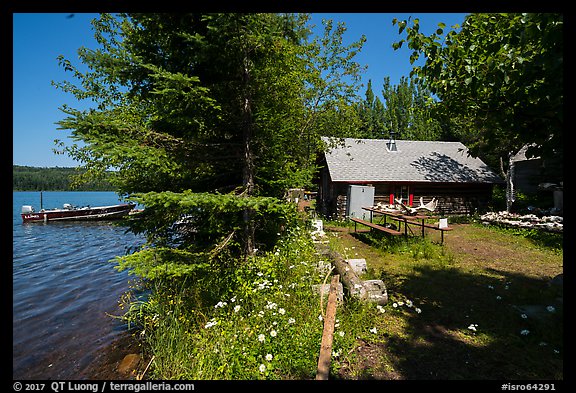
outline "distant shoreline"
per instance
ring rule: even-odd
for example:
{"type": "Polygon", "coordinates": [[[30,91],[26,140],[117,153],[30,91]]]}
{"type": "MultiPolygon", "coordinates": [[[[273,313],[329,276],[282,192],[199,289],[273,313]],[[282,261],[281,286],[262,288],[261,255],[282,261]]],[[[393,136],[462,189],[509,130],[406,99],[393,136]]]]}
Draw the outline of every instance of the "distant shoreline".
{"type": "Polygon", "coordinates": [[[13,165],[13,191],[115,191],[106,177],[103,179],[95,179],[95,180],[77,187],[72,187],[72,181],[74,176],[80,173],[78,167],[38,167],[13,165]]]}

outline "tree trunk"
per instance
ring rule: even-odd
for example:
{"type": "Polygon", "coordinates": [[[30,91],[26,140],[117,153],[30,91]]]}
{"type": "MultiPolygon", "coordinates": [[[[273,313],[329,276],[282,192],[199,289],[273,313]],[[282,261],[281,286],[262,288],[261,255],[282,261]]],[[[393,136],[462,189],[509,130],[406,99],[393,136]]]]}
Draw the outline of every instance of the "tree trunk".
{"type": "MultiPolygon", "coordinates": [[[[254,157],[251,147],[254,130],[252,111],[252,99],[250,91],[250,74],[249,59],[247,51],[245,49],[243,60],[243,110],[242,108],[243,116],[242,122],[244,157],[243,177],[244,195],[248,197],[252,196],[254,192],[254,157]]],[[[255,247],[255,234],[254,213],[253,209],[246,208],[243,213],[244,227],[244,251],[246,256],[254,255],[255,247]]]]}
{"type": "Polygon", "coordinates": [[[509,157],[509,164],[508,169],[506,173],[506,212],[510,213],[512,205],[515,200],[514,178],[515,170],[514,165],[513,156],[510,152],[509,157]]]}

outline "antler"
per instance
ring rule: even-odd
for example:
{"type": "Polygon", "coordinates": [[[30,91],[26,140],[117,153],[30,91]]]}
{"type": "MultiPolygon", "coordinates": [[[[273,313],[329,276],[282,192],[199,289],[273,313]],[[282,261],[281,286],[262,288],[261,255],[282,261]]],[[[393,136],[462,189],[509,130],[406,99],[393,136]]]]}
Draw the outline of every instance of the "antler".
{"type": "Polygon", "coordinates": [[[396,203],[400,205],[404,210],[410,214],[414,214],[417,213],[417,209],[415,208],[410,207],[402,203],[402,199],[400,197],[400,200],[395,198],[396,203]]]}
{"type": "Polygon", "coordinates": [[[413,208],[402,203],[402,199],[395,199],[396,203],[400,205],[402,208],[404,210],[410,214],[416,214],[419,210],[423,210],[434,211],[437,205],[437,201],[434,197],[429,203],[425,204],[423,203],[423,199],[424,198],[420,197],[420,206],[413,208]]]}
{"type": "Polygon", "coordinates": [[[433,211],[436,209],[437,205],[437,200],[433,197],[431,201],[429,203],[425,204],[423,204],[423,199],[424,198],[420,197],[420,206],[416,208],[419,209],[423,209],[431,211],[433,211]]]}

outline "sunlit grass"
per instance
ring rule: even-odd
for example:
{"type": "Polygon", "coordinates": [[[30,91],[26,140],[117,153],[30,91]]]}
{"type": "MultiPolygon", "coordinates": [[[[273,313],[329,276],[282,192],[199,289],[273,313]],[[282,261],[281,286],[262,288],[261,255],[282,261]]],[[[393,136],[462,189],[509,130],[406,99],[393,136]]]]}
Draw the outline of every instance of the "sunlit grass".
{"type": "MultiPolygon", "coordinates": [[[[389,301],[385,312],[379,320],[378,331],[384,333],[384,340],[374,341],[383,343],[380,353],[382,364],[379,368],[372,365],[369,372],[376,375],[380,372],[389,378],[441,378],[445,379],[480,378],[562,378],[563,331],[562,326],[563,314],[561,305],[543,313],[541,317],[522,315],[517,306],[522,305],[555,304],[562,291],[547,284],[547,279],[561,271],[563,251],[556,249],[557,241],[535,243],[529,233],[523,234],[474,224],[451,231],[444,245],[416,236],[408,238],[391,237],[370,232],[354,233],[353,230],[330,232],[331,244],[345,251],[352,250],[366,258],[373,274],[384,281],[388,289],[389,301]],[[465,253],[457,252],[446,245],[457,239],[468,245],[465,253]],[[422,311],[414,314],[415,304],[422,311]],[[412,307],[406,307],[407,301],[412,302],[412,307]],[[494,368],[492,364],[507,364],[494,368]]],[[[367,377],[359,362],[349,375],[367,377]]]]}

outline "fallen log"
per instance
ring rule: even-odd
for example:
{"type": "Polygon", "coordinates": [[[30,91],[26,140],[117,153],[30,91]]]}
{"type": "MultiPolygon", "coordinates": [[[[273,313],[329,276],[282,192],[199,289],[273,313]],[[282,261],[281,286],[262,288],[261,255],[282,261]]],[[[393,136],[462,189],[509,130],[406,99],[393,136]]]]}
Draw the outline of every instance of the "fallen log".
{"type": "Polygon", "coordinates": [[[347,261],[338,253],[327,247],[318,248],[319,252],[330,259],[336,271],[340,276],[342,282],[348,291],[349,295],[363,301],[369,301],[377,303],[384,306],[388,300],[387,292],[384,283],[380,280],[373,280],[365,281],[361,280],[357,274],[347,261]]]}

